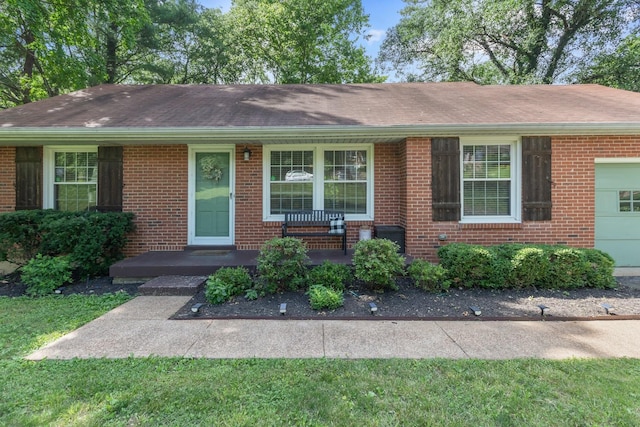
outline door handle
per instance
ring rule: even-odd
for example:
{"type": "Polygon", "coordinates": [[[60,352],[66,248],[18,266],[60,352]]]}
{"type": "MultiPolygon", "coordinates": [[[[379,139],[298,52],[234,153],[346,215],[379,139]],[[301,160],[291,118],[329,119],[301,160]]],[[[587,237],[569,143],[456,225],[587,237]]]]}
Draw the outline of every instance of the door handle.
{"type": "Polygon", "coordinates": [[[233,194],[231,191],[229,194],[229,198],[232,199],[233,199],[233,194]]]}

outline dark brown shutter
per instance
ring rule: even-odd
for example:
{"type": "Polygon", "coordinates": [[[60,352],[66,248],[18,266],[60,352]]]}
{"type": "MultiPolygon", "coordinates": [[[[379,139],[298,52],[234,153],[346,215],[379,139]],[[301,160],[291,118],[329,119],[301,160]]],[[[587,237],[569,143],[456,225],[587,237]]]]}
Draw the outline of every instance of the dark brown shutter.
{"type": "Polygon", "coordinates": [[[43,174],[42,147],[16,147],[16,210],[30,210],[42,208],[42,178],[43,174]]]}
{"type": "Polygon", "coordinates": [[[551,209],[552,205],[551,192],[552,183],[551,178],[551,137],[522,137],[522,143],[523,153],[522,160],[523,168],[522,172],[523,192],[523,219],[529,221],[536,221],[551,220],[551,209]]]}
{"type": "Polygon", "coordinates": [[[123,168],[122,163],[123,151],[122,147],[98,147],[98,199],[97,210],[103,212],[118,211],[122,211],[123,168]]]}
{"type": "Polygon", "coordinates": [[[432,166],[432,201],[433,221],[455,221],[460,219],[460,163],[459,138],[453,137],[446,138],[432,138],[431,144],[432,166]]]}

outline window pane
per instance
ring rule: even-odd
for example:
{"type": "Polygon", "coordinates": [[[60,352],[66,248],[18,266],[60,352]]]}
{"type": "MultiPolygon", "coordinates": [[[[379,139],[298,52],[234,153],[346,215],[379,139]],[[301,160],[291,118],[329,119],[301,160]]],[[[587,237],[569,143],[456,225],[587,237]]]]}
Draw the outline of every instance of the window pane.
{"type": "Polygon", "coordinates": [[[511,216],[511,145],[463,145],[462,150],[463,174],[463,215],[468,216],[511,216]]]}
{"type": "Polygon", "coordinates": [[[366,203],[367,199],[366,194],[366,183],[325,183],[324,190],[325,199],[324,204],[326,210],[330,210],[343,211],[347,214],[366,214],[366,203]]]}
{"type": "Polygon", "coordinates": [[[86,210],[95,207],[97,202],[97,152],[56,152],[54,155],[54,208],[59,210],[72,211],[86,210]]]}
{"type": "Polygon", "coordinates": [[[324,152],[324,209],[342,211],[348,214],[367,214],[367,150],[333,150],[324,152]]]}

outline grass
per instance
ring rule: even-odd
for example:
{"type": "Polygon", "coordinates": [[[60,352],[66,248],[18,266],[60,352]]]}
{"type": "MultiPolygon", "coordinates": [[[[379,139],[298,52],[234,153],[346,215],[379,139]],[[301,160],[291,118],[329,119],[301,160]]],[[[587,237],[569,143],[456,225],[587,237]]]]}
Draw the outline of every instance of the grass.
{"type": "Polygon", "coordinates": [[[0,299],[0,334],[2,341],[0,370],[0,425],[19,426],[145,426],[172,425],[269,426],[273,425],[342,426],[446,425],[511,426],[640,425],[640,361],[632,359],[555,361],[535,360],[484,361],[476,360],[339,360],[325,359],[303,360],[216,360],[173,358],[136,358],[30,362],[20,358],[35,348],[126,300],[126,296],[78,297],[0,299]]]}

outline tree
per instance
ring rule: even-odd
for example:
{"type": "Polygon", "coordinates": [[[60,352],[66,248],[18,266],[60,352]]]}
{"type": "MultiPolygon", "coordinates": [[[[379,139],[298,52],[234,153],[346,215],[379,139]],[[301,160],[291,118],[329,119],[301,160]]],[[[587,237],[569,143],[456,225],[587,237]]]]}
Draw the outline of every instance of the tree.
{"type": "Polygon", "coordinates": [[[637,0],[505,0],[501,1],[483,0],[404,0],[407,5],[403,10],[400,23],[389,30],[383,43],[378,61],[386,68],[395,68],[397,72],[410,80],[462,80],[488,84],[550,83],[568,81],[572,74],[588,66],[599,52],[610,49],[618,43],[624,30],[638,19],[637,0]]]}
{"type": "Polygon", "coordinates": [[[368,25],[368,18],[365,14],[360,0],[234,0],[229,14],[230,20],[229,28],[233,29],[233,44],[238,47],[238,54],[244,66],[243,81],[256,82],[293,83],[330,83],[369,82],[378,80],[372,69],[372,62],[362,47],[356,45],[357,37],[365,37],[364,32],[368,25]]]}
{"type": "Polygon", "coordinates": [[[597,57],[595,63],[588,69],[582,72],[577,78],[582,83],[596,83],[616,88],[640,92],[640,35],[635,34],[626,37],[613,53],[607,53],[597,57]]]}

